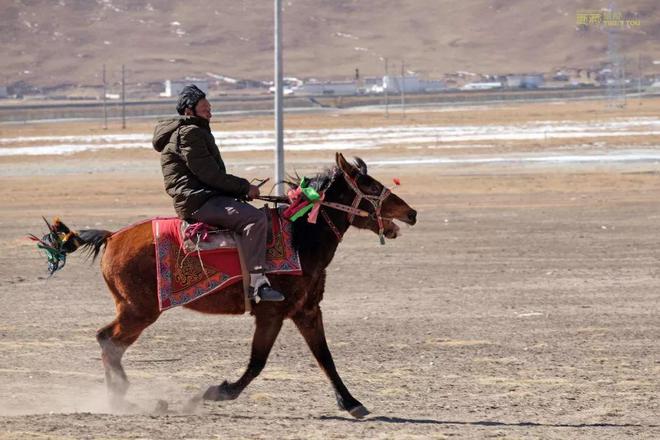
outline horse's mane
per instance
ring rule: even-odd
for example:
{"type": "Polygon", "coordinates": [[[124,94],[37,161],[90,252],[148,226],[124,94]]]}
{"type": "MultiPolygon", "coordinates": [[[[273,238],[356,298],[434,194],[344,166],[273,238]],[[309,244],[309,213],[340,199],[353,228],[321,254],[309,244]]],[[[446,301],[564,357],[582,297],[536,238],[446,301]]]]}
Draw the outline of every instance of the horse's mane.
{"type": "MultiPolygon", "coordinates": [[[[335,172],[336,172],[336,168],[327,168],[313,177],[307,177],[310,186],[311,186],[317,191],[321,191],[326,189],[333,177],[335,172]]],[[[302,178],[297,172],[292,175],[288,175],[284,182],[292,189],[297,188],[302,178]]]]}

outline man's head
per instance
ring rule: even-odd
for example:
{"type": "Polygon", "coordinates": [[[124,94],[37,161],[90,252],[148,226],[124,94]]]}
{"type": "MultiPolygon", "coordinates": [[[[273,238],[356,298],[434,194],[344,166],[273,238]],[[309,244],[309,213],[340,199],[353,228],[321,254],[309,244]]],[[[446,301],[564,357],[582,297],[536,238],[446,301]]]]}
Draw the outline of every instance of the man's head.
{"type": "Polygon", "coordinates": [[[181,115],[188,115],[197,116],[209,120],[211,119],[211,106],[204,92],[194,85],[189,85],[184,87],[179,96],[176,108],[178,113],[181,115]]]}

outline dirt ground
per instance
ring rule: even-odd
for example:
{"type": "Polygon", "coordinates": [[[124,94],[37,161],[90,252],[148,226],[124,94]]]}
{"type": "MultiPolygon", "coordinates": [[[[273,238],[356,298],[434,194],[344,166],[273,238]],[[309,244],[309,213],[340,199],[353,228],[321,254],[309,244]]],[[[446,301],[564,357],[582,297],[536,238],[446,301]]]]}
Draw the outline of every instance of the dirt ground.
{"type": "MultiPolygon", "coordinates": [[[[182,412],[183,403],[203,386],[237,379],[247,364],[253,321],[248,317],[208,316],[177,308],[164,314],[125,355],[124,364],[132,384],[127,397],[140,408],[129,413],[113,413],[108,405],[95,330],[112,320],[115,309],[97,267],[74,254],[64,270],[47,280],[44,258],[24,236],[46,230],[40,217],[59,215],[71,227],[114,229],[147,217],[174,213],[164,193],[156,153],[118,151],[43,158],[2,158],[3,201],[0,207],[0,438],[150,438],[507,438],[580,439],[660,438],[660,268],[660,202],[660,164],[653,162],[565,165],[490,164],[486,165],[380,166],[370,172],[384,182],[397,175],[404,184],[395,191],[419,211],[419,223],[382,247],[373,233],[350,230],[329,269],[324,309],[327,336],[339,371],[351,392],[373,413],[359,422],[336,408],[332,390],[294,326],[287,321],[264,371],[235,402],[207,403],[194,415],[182,412]],[[169,402],[170,412],[162,416],[153,411],[159,398],[169,402]]],[[[252,177],[270,170],[245,171],[245,162],[270,160],[266,153],[227,155],[232,171],[252,177]]],[[[309,173],[333,162],[331,152],[296,154],[301,171],[309,173]]],[[[535,107],[520,117],[526,120],[557,118],[555,106],[545,111],[535,107]]],[[[42,133],[44,125],[24,128],[23,132],[42,133]]],[[[369,164],[372,152],[360,153],[369,164]]]]}

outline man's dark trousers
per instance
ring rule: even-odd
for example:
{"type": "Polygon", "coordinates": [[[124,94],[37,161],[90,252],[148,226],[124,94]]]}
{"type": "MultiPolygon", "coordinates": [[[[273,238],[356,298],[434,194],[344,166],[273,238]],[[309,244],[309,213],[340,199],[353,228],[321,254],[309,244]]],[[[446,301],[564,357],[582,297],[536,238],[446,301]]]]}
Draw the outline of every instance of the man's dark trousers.
{"type": "Polygon", "coordinates": [[[267,217],[265,213],[249,204],[228,196],[214,196],[191,215],[194,220],[234,231],[247,268],[250,273],[263,272],[265,261],[267,233],[267,217]]]}

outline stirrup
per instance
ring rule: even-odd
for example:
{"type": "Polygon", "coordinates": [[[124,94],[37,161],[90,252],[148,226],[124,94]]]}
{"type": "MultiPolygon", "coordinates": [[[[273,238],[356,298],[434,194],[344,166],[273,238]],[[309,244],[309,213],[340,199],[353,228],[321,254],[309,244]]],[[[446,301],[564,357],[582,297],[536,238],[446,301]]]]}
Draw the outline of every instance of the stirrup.
{"type": "Polygon", "coordinates": [[[285,298],[280,292],[274,289],[268,284],[264,283],[255,291],[253,287],[250,287],[250,292],[249,299],[254,301],[257,305],[260,301],[275,302],[279,302],[284,300],[285,298]]]}

